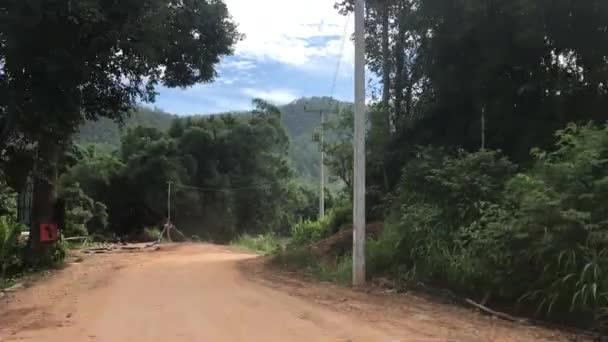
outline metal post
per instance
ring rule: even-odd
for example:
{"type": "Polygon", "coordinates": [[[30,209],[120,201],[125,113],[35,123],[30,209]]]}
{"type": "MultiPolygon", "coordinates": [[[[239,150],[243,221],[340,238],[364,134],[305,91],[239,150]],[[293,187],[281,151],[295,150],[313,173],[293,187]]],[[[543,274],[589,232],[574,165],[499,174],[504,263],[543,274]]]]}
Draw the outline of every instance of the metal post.
{"type": "Polygon", "coordinates": [[[320,186],[319,209],[319,220],[323,219],[325,215],[325,200],[324,196],[325,178],[325,172],[324,161],[325,157],[324,146],[324,142],[325,116],[323,111],[321,111],[321,143],[320,178],[320,186]]]}
{"type": "Polygon", "coordinates": [[[361,286],[365,284],[365,247],[366,235],[365,198],[365,136],[366,134],[365,123],[365,31],[364,23],[365,7],[364,0],[355,0],[355,82],[354,86],[355,90],[354,145],[354,168],[353,211],[353,286],[361,286]]]}

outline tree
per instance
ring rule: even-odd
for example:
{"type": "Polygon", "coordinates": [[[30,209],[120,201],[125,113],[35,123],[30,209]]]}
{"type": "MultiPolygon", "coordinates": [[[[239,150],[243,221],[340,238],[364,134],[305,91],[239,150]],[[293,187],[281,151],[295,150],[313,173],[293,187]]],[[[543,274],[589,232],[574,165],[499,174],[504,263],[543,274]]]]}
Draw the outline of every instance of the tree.
{"type": "MultiPolygon", "coordinates": [[[[0,130],[0,150],[4,150],[11,139],[23,138],[37,145],[36,180],[33,210],[33,222],[41,222],[51,219],[57,162],[60,151],[66,147],[75,131],[84,120],[105,117],[120,120],[126,111],[134,107],[138,100],[154,101],[154,87],[160,84],[170,87],[185,87],[196,83],[211,81],[215,75],[214,65],[219,62],[220,56],[230,54],[235,43],[240,37],[222,0],[133,0],[110,2],[100,0],[82,1],[60,0],[5,0],[0,5],[0,130]]],[[[32,241],[37,241],[37,231],[33,228],[32,241]]]]}
{"type": "MultiPolygon", "coordinates": [[[[320,147],[326,152],[325,164],[329,169],[330,173],[343,182],[347,191],[352,194],[353,176],[353,144],[354,116],[352,110],[342,110],[337,119],[326,122],[324,130],[334,137],[331,139],[326,139],[324,145],[320,147]]],[[[320,142],[319,136],[315,136],[315,141],[320,142]]]]}

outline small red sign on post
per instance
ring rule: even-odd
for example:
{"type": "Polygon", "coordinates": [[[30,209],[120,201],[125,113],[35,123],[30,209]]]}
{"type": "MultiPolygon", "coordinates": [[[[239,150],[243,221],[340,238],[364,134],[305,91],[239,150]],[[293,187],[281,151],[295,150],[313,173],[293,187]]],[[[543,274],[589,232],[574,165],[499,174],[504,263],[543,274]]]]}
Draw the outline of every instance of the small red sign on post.
{"type": "Polygon", "coordinates": [[[56,241],[58,237],[58,229],[57,224],[40,224],[40,241],[43,242],[47,242],[56,241]]]}

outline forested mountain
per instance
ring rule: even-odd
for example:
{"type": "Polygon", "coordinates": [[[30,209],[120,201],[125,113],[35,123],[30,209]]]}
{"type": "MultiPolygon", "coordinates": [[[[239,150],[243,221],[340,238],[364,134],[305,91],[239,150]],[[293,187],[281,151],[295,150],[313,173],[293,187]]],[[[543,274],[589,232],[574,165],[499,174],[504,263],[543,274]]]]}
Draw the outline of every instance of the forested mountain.
{"type": "Polygon", "coordinates": [[[139,107],[135,110],[131,111],[121,124],[107,118],[101,118],[97,121],[89,121],[81,127],[76,139],[79,143],[92,143],[96,144],[109,145],[113,147],[119,147],[121,136],[124,129],[140,126],[147,127],[156,128],[160,130],[166,130],[170,127],[171,123],[176,116],[157,109],[152,109],[144,107],[139,107]]]}
{"type": "MultiPolygon", "coordinates": [[[[321,112],[325,113],[327,120],[333,120],[337,117],[336,112],[350,108],[352,104],[327,97],[313,97],[311,98],[301,98],[279,108],[282,113],[282,120],[290,138],[290,156],[294,166],[301,176],[308,178],[314,178],[318,177],[319,162],[318,147],[313,141],[313,134],[321,125],[321,112]]],[[[138,107],[120,124],[106,118],[102,118],[95,122],[91,121],[82,126],[76,140],[81,143],[90,143],[102,145],[107,145],[112,148],[119,148],[121,136],[129,128],[133,128],[138,126],[156,128],[162,131],[166,131],[177,116],[155,108],[138,107]]],[[[232,113],[239,116],[245,113],[232,113]]]]}
{"type": "Polygon", "coordinates": [[[289,104],[281,107],[283,122],[291,138],[290,151],[290,156],[295,167],[301,176],[311,179],[317,179],[319,174],[319,165],[320,161],[318,144],[313,141],[313,134],[321,127],[321,113],[323,112],[326,117],[326,121],[334,121],[338,118],[338,113],[352,108],[352,103],[343,102],[327,97],[314,97],[312,98],[303,98],[296,100],[289,104]]]}

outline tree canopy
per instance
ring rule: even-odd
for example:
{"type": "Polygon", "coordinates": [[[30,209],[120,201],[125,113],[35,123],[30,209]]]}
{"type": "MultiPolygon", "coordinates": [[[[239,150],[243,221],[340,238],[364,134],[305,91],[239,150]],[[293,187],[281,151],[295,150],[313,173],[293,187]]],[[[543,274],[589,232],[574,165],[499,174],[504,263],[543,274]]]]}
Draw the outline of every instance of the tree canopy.
{"type": "Polygon", "coordinates": [[[0,146],[4,163],[21,166],[17,186],[30,171],[34,163],[24,164],[18,158],[17,150],[37,159],[34,191],[33,222],[45,222],[53,216],[54,179],[60,154],[66,149],[74,134],[85,119],[95,120],[102,117],[119,120],[139,101],[154,101],[155,86],[182,87],[213,80],[216,66],[222,56],[231,54],[234,45],[240,37],[222,0],[139,0],[125,1],[7,0],[0,3],[0,146]],[[23,140],[30,148],[14,147],[23,140]]]}

